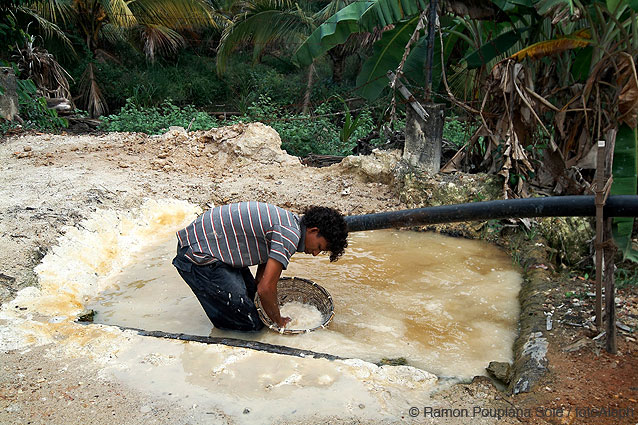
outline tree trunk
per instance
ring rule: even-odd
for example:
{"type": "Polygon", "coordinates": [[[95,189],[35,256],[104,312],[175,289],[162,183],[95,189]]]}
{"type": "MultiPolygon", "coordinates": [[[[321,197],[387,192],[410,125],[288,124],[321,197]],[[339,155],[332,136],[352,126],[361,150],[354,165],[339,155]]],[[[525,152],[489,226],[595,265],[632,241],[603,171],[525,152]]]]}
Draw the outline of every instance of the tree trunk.
{"type": "Polygon", "coordinates": [[[310,102],[310,98],[313,84],[314,62],[309,65],[308,70],[307,80],[307,84],[303,102],[302,111],[303,114],[308,114],[310,102]]]}
{"type": "Polygon", "coordinates": [[[343,80],[343,75],[344,75],[347,55],[340,51],[339,46],[336,47],[328,52],[331,59],[333,65],[332,70],[333,72],[332,77],[332,81],[337,84],[340,84],[343,80]]]}

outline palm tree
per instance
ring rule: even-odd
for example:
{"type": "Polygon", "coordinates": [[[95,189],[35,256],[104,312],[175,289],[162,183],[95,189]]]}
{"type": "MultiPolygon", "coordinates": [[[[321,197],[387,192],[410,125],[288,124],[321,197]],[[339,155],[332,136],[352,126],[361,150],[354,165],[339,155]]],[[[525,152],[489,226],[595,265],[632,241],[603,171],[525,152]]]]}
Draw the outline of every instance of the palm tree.
{"type": "MultiPolygon", "coordinates": [[[[312,2],[296,2],[288,0],[236,0],[229,9],[234,15],[231,24],[225,28],[218,50],[217,61],[218,74],[223,74],[232,53],[238,46],[249,45],[253,47],[253,61],[258,62],[265,50],[270,46],[279,45],[296,46],[306,39],[310,33],[341,9],[356,0],[332,0],[319,10],[314,11],[312,2]]],[[[342,82],[346,58],[371,45],[378,37],[378,33],[374,35],[365,33],[352,35],[347,42],[337,46],[328,53],[333,65],[333,81],[337,83],[342,82]]],[[[312,60],[308,65],[307,85],[302,108],[307,113],[314,69],[314,64],[312,60]]]]}
{"type": "MultiPolygon", "coordinates": [[[[159,54],[168,54],[176,52],[185,43],[180,31],[193,30],[207,26],[222,27],[227,19],[216,12],[211,3],[204,0],[72,0],[29,0],[20,10],[35,18],[42,28],[50,32],[61,27],[73,27],[79,30],[87,50],[91,52],[93,58],[104,59],[112,56],[103,48],[105,41],[113,42],[128,41],[140,49],[151,61],[159,54]]],[[[85,109],[93,116],[99,116],[107,111],[107,106],[96,80],[94,63],[89,62],[80,82],[85,109]]]]}

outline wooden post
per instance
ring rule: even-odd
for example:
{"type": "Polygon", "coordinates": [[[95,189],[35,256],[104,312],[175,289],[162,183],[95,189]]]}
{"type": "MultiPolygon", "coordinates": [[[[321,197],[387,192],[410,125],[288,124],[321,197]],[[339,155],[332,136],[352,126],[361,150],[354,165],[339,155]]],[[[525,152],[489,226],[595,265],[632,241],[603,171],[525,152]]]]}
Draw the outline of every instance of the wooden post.
{"type": "MultiPolygon", "coordinates": [[[[615,283],[614,279],[615,269],[614,259],[617,249],[613,239],[613,234],[612,230],[613,218],[609,217],[605,221],[603,235],[603,243],[604,267],[603,272],[605,288],[605,305],[606,327],[606,351],[612,354],[617,354],[617,340],[615,298],[615,283]]],[[[602,190],[604,194],[603,203],[605,202],[609,193],[613,179],[612,171],[613,169],[613,154],[615,147],[616,133],[617,129],[611,129],[606,134],[605,158],[604,162],[605,176],[605,184],[602,190]]]]}
{"type": "Polygon", "coordinates": [[[617,334],[616,327],[615,294],[615,290],[614,271],[615,273],[614,257],[617,249],[613,241],[612,226],[613,218],[610,217],[605,220],[604,233],[604,270],[605,292],[606,337],[606,351],[612,354],[617,354],[617,343],[616,338],[617,334]]]}
{"type": "Polygon", "coordinates": [[[599,331],[602,329],[602,286],[603,264],[603,239],[604,223],[603,216],[604,198],[605,172],[605,141],[601,139],[598,143],[597,156],[596,179],[595,204],[596,204],[596,228],[595,251],[596,282],[595,291],[596,295],[595,306],[595,324],[599,331]]]}
{"type": "Polygon", "coordinates": [[[19,112],[17,92],[17,83],[15,74],[13,68],[9,67],[0,67],[0,88],[2,89],[0,92],[0,117],[5,119],[11,121],[17,116],[19,112]]]}

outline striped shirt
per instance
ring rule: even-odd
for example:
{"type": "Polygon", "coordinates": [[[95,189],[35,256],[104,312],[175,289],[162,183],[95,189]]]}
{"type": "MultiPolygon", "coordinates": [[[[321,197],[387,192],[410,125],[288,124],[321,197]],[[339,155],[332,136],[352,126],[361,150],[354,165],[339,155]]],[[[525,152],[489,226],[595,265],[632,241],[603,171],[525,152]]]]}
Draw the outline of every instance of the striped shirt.
{"type": "Polygon", "coordinates": [[[304,251],[305,234],[300,223],[300,218],[295,214],[273,205],[259,202],[242,202],[217,207],[203,213],[185,228],[177,232],[178,243],[180,247],[189,247],[185,256],[195,264],[204,265],[218,260],[234,267],[244,267],[266,263],[270,257],[280,262],[286,270],[291,256],[297,251],[304,251]]]}

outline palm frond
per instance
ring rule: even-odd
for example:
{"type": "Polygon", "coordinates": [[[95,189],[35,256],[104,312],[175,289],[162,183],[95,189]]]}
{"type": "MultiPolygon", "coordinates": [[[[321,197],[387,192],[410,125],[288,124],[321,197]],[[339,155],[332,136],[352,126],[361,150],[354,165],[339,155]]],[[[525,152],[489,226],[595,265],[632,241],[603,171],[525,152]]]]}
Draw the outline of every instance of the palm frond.
{"type": "Polygon", "coordinates": [[[327,20],[327,19],[331,17],[343,8],[356,0],[333,0],[328,3],[325,7],[315,14],[315,18],[316,22],[323,22],[327,20]]]}
{"type": "Polygon", "coordinates": [[[42,16],[35,10],[28,8],[29,7],[19,6],[17,10],[33,18],[38,24],[47,38],[52,38],[56,37],[71,51],[74,56],[76,53],[69,38],[66,35],[56,24],[46,19],[42,16]]]}
{"type": "Polygon", "coordinates": [[[116,44],[123,41],[127,41],[126,33],[128,32],[123,28],[111,23],[107,23],[101,28],[100,35],[104,37],[109,43],[116,44]]]}
{"type": "Polygon", "coordinates": [[[154,24],[159,25],[176,30],[189,29],[193,29],[210,26],[215,28],[219,28],[220,22],[227,22],[227,18],[217,12],[204,0],[136,0],[130,4],[131,9],[138,18],[139,23],[143,25],[154,24]]]}
{"type": "Polygon", "coordinates": [[[82,103],[85,110],[88,111],[92,118],[98,117],[108,112],[108,106],[99,86],[95,74],[95,65],[90,62],[82,76],[79,86],[82,103]]]}
{"type": "Polygon", "coordinates": [[[34,11],[44,19],[55,22],[61,22],[64,24],[73,21],[76,15],[72,0],[38,0],[28,3],[28,7],[34,11]]]}
{"type": "Polygon", "coordinates": [[[47,50],[35,45],[35,37],[28,35],[25,45],[18,49],[17,53],[13,56],[22,74],[22,79],[31,79],[36,85],[41,93],[47,98],[56,97],[63,97],[70,100],[71,98],[68,79],[73,79],[68,73],[47,50]]]}
{"type": "MultiPolygon", "coordinates": [[[[308,18],[301,9],[289,9],[285,10],[275,9],[268,9],[265,4],[260,4],[258,8],[239,17],[237,21],[224,30],[218,51],[217,60],[218,73],[223,74],[232,51],[242,43],[249,43],[254,46],[253,57],[257,61],[264,48],[276,40],[281,41],[299,41],[301,36],[309,33],[313,27],[312,20],[308,18]]],[[[275,1],[262,3],[279,3],[275,1]]]]}
{"type": "Polygon", "coordinates": [[[165,55],[175,53],[184,45],[184,40],[182,36],[174,30],[158,25],[146,25],[141,27],[140,28],[140,36],[143,43],[143,50],[146,56],[149,60],[154,61],[155,57],[158,53],[165,55]]]}
{"type": "Polygon", "coordinates": [[[101,4],[112,23],[125,28],[130,28],[138,23],[135,15],[129,7],[129,1],[123,0],[108,0],[106,1],[102,1],[101,4]]]}

